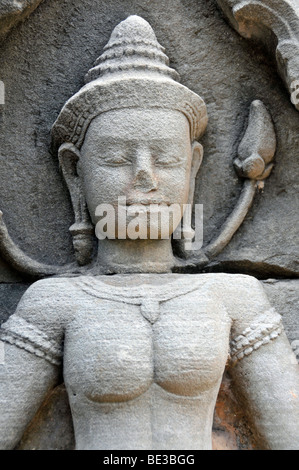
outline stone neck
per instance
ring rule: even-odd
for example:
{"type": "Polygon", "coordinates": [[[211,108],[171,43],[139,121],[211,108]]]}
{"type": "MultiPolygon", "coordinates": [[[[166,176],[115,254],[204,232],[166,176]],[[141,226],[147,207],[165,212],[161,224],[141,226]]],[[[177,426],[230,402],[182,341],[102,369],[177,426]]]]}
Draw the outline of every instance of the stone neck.
{"type": "Polygon", "coordinates": [[[112,240],[106,239],[98,241],[98,254],[95,269],[102,273],[170,273],[175,263],[172,250],[171,239],[161,240],[112,240]]]}

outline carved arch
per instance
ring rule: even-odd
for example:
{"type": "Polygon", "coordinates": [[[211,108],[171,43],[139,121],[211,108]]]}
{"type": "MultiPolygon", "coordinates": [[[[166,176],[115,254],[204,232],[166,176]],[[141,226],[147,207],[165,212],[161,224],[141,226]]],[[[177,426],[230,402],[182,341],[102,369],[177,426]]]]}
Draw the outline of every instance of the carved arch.
{"type": "MultiPolygon", "coordinates": [[[[299,9],[298,0],[217,0],[218,5],[223,11],[234,28],[240,35],[246,38],[256,38],[262,41],[268,45],[268,39],[267,30],[272,32],[276,38],[277,43],[275,51],[275,56],[278,70],[291,96],[291,99],[297,110],[299,110],[299,97],[297,100],[294,92],[298,89],[297,97],[299,94],[299,9]]],[[[0,5],[0,44],[4,39],[9,31],[18,23],[23,20],[38,7],[42,0],[2,0],[2,5],[0,5]]]]}
{"type": "Polygon", "coordinates": [[[299,100],[295,96],[295,91],[299,86],[299,7],[298,0],[217,0],[218,5],[223,11],[230,23],[239,34],[245,38],[252,38],[259,39],[269,47],[269,34],[266,33],[271,31],[276,38],[277,43],[274,45],[275,55],[278,71],[286,86],[291,96],[291,101],[299,111],[299,100]]]}
{"type": "Polygon", "coordinates": [[[2,0],[0,7],[0,42],[2,42],[13,27],[28,16],[35,10],[42,0],[2,0]]]}

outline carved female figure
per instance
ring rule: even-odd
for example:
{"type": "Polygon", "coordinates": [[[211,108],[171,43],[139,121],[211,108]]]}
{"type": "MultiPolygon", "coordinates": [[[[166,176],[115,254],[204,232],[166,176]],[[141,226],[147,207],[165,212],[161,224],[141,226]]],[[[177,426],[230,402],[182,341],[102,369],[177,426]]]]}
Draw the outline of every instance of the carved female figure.
{"type": "MultiPolygon", "coordinates": [[[[63,358],[63,373],[72,411],[77,449],[210,449],[213,412],[224,369],[228,360],[232,376],[247,406],[264,445],[271,448],[296,448],[299,436],[298,415],[298,372],[295,358],[283,330],[280,317],[271,307],[258,281],[249,276],[221,274],[175,274],[171,272],[174,262],[170,238],[136,240],[120,237],[116,220],[116,237],[100,240],[97,260],[84,275],[48,278],[33,284],[24,295],[14,315],[2,326],[0,338],[5,348],[5,364],[0,367],[1,448],[13,448],[49,390],[57,383],[63,358]]],[[[53,138],[58,150],[60,164],[72,197],[76,220],[72,228],[79,262],[83,263],[89,251],[88,238],[91,232],[88,212],[94,225],[98,223],[97,206],[104,203],[116,207],[119,196],[125,197],[127,214],[141,206],[146,213],[153,203],[160,212],[173,203],[182,205],[192,203],[196,175],[202,159],[202,146],[197,142],[207,125],[206,106],[201,98],[176,81],[176,72],[168,67],[167,59],[150,26],[141,18],[132,16],[116,27],[101,57],[87,76],[87,84],[67,102],[53,127],[53,138]]]]}

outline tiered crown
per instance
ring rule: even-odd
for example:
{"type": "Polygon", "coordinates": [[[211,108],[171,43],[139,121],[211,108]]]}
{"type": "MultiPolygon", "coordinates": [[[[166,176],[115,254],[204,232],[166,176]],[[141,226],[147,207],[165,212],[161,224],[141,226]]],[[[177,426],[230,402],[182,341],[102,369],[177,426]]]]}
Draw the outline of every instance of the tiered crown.
{"type": "Polygon", "coordinates": [[[196,94],[178,82],[179,76],[175,70],[169,67],[169,60],[162,47],[158,42],[154,32],[150,25],[143,19],[137,16],[131,16],[115,27],[102,55],[98,58],[93,68],[90,69],[85,78],[86,84],[80,91],[67,101],[53,126],[52,133],[56,147],[66,142],[71,142],[79,148],[83,143],[85,134],[92,119],[98,115],[109,110],[127,108],[157,108],[177,110],[183,113],[189,121],[192,141],[203,134],[207,124],[207,113],[204,101],[196,94]]]}

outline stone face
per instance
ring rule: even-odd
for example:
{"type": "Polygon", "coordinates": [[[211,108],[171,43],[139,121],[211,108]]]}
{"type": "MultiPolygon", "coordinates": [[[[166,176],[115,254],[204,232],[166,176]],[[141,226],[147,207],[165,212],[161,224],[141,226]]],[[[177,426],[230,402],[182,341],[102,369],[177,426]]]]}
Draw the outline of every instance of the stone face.
{"type": "Polygon", "coordinates": [[[93,64],[108,39],[113,26],[130,14],[141,14],[153,25],[158,39],[162,42],[170,58],[170,65],[180,73],[182,83],[203,97],[207,104],[210,121],[203,142],[205,156],[195,189],[195,202],[204,204],[204,245],[208,244],[218,232],[237,201],[243,183],[237,176],[232,165],[245,130],[251,100],[262,99],[273,119],[277,138],[277,149],[274,168],[263,189],[256,198],[247,218],[229,244],[209,269],[221,269],[248,272],[266,277],[273,274],[288,276],[298,273],[295,253],[298,242],[298,232],[295,201],[298,193],[297,161],[294,157],[299,124],[296,112],[288,101],[274,70],[275,65],[262,50],[236,35],[224,21],[214,2],[194,2],[188,3],[169,2],[163,8],[157,3],[113,2],[108,5],[96,1],[91,15],[90,5],[73,1],[65,8],[63,1],[54,6],[49,2],[42,3],[33,15],[12,32],[2,47],[1,78],[6,86],[6,105],[1,107],[1,206],[9,232],[18,246],[34,259],[51,264],[64,264],[75,260],[69,230],[74,220],[66,189],[59,174],[56,156],[50,154],[50,130],[64,102],[83,86],[85,73],[93,64]],[[13,138],[10,129],[16,129],[17,137],[13,138]],[[288,233],[289,242],[285,244],[285,233],[288,233]],[[169,34],[168,30],[177,31],[176,35],[169,34]],[[17,175],[26,175],[25,180],[17,175]]]}

